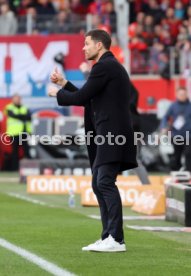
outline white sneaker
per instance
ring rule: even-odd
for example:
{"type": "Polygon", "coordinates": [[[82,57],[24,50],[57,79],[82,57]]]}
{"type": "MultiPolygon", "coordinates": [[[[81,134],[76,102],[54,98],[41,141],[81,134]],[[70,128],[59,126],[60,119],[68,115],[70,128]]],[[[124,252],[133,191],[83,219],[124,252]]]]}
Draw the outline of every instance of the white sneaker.
{"type": "Polygon", "coordinates": [[[92,244],[88,251],[103,252],[125,252],[126,250],[126,245],[124,244],[120,244],[120,243],[115,241],[114,239],[110,234],[109,237],[105,239],[100,241],[100,242],[92,244]]]}
{"type": "Polygon", "coordinates": [[[95,248],[102,242],[101,238],[100,240],[98,240],[94,243],[84,247],[82,247],[82,251],[93,251],[91,250],[95,248]]]}

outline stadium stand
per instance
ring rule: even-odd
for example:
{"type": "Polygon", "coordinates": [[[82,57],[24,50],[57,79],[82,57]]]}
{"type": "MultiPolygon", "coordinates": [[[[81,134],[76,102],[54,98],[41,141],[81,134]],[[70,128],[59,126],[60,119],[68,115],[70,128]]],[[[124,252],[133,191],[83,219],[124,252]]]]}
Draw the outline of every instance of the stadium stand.
{"type": "MultiPolygon", "coordinates": [[[[184,73],[187,68],[190,67],[190,57],[191,53],[190,46],[191,24],[191,1],[187,0],[142,0],[129,1],[130,7],[130,24],[127,31],[129,36],[129,47],[131,51],[131,73],[135,74],[142,73],[159,74],[166,79],[170,78],[172,73],[170,70],[171,55],[174,55],[174,68],[172,69],[174,73],[184,73]]],[[[12,1],[0,0],[1,7],[0,24],[0,34],[9,35],[17,33],[28,33],[30,28],[31,34],[70,33],[85,33],[87,25],[87,14],[91,19],[91,26],[94,28],[100,28],[116,35],[116,20],[115,1],[103,0],[70,0],[18,0],[12,1]]]]}

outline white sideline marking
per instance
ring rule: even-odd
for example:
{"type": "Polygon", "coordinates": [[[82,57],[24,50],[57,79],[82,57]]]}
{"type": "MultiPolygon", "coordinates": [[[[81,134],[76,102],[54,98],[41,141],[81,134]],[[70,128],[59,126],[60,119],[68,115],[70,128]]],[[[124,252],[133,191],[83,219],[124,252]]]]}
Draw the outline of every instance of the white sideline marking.
{"type": "Polygon", "coordinates": [[[171,232],[191,232],[191,227],[172,227],[166,226],[168,227],[164,226],[144,226],[130,225],[126,225],[126,227],[132,229],[137,230],[154,231],[171,232]]]}
{"type": "Polygon", "coordinates": [[[0,183],[3,182],[11,182],[16,183],[14,182],[18,183],[19,182],[19,178],[17,177],[8,177],[10,178],[6,177],[0,177],[0,183]]]}
{"type": "Polygon", "coordinates": [[[53,208],[59,207],[54,205],[48,204],[45,202],[39,200],[33,199],[29,197],[25,196],[15,193],[8,193],[6,194],[12,197],[18,198],[19,199],[30,202],[34,204],[42,205],[43,206],[47,206],[53,208]]]}
{"type": "MultiPolygon", "coordinates": [[[[165,216],[123,216],[123,219],[126,220],[164,220],[165,218],[165,216]]],[[[91,215],[88,217],[95,219],[100,219],[102,218],[98,215],[91,215]]]]}
{"type": "MultiPolygon", "coordinates": [[[[29,197],[25,196],[15,193],[7,193],[7,195],[20,199],[26,201],[30,202],[34,204],[36,204],[53,208],[57,208],[60,207],[55,205],[49,204],[47,203],[39,200],[33,199],[29,197]]],[[[165,216],[123,216],[123,220],[164,220],[165,218],[165,216]]],[[[91,218],[99,220],[102,218],[98,215],[88,215],[89,218],[91,218]]]]}
{"type": "Polygon", "coordinates": [[[44,270],[48,272],[53,275],[58,276],[75,276],[75,274],[71,273],[68,271],[59,267],[56,265],[50,262],[49,262],[42,258],[28,251],[9,242],[4,239],[1,239],[0,237],[0,246],[13,252],[27,260],[35,264],[44,270]]]}

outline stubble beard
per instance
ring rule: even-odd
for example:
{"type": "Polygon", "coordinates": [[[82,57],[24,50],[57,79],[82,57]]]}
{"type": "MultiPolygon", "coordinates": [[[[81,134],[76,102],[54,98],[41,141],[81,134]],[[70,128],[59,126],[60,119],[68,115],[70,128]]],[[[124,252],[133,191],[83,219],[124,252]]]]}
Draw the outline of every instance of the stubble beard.
{"type": "Polygon", "coordinates": [[[97,54],[92,55],[89,57],[87,57],[87,60],[96,60],[98,56],[98,53],[95,53],[97,54]]]}

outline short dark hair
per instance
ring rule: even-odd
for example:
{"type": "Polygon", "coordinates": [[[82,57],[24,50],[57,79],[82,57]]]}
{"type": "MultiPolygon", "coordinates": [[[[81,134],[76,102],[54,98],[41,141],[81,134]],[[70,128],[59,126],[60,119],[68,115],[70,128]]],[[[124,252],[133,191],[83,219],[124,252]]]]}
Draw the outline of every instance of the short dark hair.
{"type": "Polygon", "coordinates": [[[95,29],[93,30],[92,30],[86,33],[85,37],[90,36],[92,39],[93,40],[97,42],[102,42],[103,45],[105,49],[109,50],[111,45],[111,38],[109,34],[105,31],[103,30],[95,29]]]}

